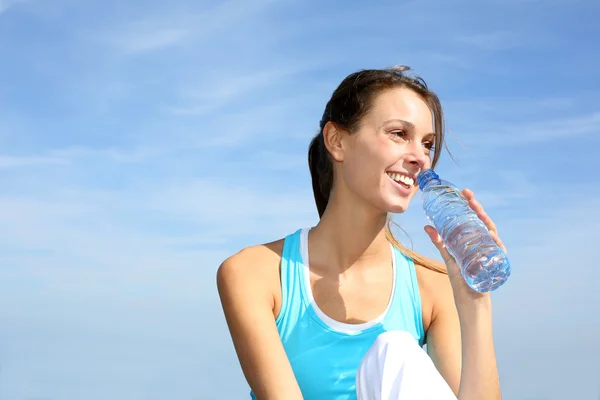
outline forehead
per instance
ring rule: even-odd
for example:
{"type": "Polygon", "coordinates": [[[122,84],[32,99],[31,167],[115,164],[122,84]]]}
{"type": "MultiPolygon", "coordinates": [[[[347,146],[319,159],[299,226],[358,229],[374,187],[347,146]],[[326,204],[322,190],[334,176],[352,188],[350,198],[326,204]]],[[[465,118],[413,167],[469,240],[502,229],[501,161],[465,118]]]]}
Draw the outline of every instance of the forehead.
{"type": "Polygon", "coordinates": [[[374,100],[370,112],[365,117],[364,122],[380,126],[387,121],[395,119],[403,120],[411,123],[415,125],[416,129],[430,132],[433,127],[433,117],[430,108],[420,95],[410,89],[404,88],[393,88],[385,91],[377,95],[374,100]]]}

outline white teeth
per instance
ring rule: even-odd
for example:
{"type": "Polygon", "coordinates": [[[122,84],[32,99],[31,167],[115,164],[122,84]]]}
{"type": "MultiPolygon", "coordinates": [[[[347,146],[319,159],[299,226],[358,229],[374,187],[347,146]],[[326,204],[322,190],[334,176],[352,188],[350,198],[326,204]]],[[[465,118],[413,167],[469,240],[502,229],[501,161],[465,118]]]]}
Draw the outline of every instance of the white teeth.
{"type": "Polygon", "coordinates": [[[411,187],[414,183],[414,179],[411,178],[397,173],[388,173],[388,176],[392,179],[397,182],[401,182],[411,187]]]}
{"type": "Polygon", "coordinates": [[[411,186],[413,185],[414,181],[412,178],[407,177],[403,175],[400,177],[401,182],[405,183],[406,185],[411,186]]]}

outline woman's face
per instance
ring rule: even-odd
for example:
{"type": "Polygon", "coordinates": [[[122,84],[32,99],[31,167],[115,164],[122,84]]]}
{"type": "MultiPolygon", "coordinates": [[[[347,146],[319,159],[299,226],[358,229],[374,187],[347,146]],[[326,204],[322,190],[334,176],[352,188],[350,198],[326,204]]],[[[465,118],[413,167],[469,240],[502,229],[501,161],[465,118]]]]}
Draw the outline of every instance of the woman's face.
{"type": "Polygon", "coordinates": [[[336,180],[360,198],[383,212],[401,213],[407,210],[410,201],[418,189],[416,178],[419,172],[430,167],[431,163],[430,156],[434,144],[433,121],[432,113],[425,101],[415,92],[406,88],[397,88],[384,91],[375,98],[371,110],[362,119],[355,133],[342,135],[340,147],[344,158],[337,164],[336,180]]]}

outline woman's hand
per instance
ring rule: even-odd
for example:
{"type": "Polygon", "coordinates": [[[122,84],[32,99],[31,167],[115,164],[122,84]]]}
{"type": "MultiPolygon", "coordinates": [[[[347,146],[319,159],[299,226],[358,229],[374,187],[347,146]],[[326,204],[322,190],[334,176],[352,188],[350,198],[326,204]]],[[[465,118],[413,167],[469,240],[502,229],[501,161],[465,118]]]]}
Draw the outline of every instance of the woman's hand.
{"type": "MultiPolygon", "coordinates": [[[[457,312],[460,335],[460,356],[455,353],[454,358],[460,360],[459,367],[453,367],[460,370],[460,381],[458,393],[458,400],[475,399],[501,399],[501,393],[493,339],[492,326],[491,300],[490,293],[480,293],[470,288],[460,272],[460,267],[454,258],[448,252],[441,237],[433,226],[426,226],[425,230],[443,258],[447,267],[457,312]]],[[[447,368],[448,363],[446,354],[450,354],[449,346],[456,348],[456,339],[446,339],[450,337],[456,337],[457,326],[456,321],[450,322],[457,317],[446,308],[439,312],[429,329],[428,335],[434,342],[428,342],[428,348],[432,347],[433,358],[442,369],[447,368]]],[[[470,206],[488,229],[495,242],[506,252],[505,248],[498,235],[496,225],[486,213],[483,208],[475,199],[474,193],[470,190],[466,189],[461,192],[470,206]]],[[[448,299],[439,307],[448,306],[448,299]]]]}
{"type": "MultiPolygon", "coordinates": [[[[424,229],[440,253],[447,267],[450,280],[456,297],[460,297],[460,299],[475,299],[485,297],[490,294],[480,293],[470,288],[462,276],[458,263],[447,250],[441,237],[433,226],[427,225],[424,229]]],[[[473,191],[465,189],[461,192],[468,202],[469,206],[474,210],[479,218],[485,225],[489,231],[490,235],[495,242],[500,247],[506,252],[506,249],[500,238],[499,238],[496,225],[483,208],[480,203],[476,201],[473,191]]]]}

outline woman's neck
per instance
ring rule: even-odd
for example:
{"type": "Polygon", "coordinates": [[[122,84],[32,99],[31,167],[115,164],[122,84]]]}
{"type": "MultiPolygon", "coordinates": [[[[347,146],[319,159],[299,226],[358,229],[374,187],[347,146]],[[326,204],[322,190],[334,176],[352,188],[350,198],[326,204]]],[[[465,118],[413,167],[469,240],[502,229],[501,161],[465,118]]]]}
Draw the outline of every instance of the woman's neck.
{"type": "Polygon", "coordinates": [[[318,224],[311,231],[309,236],[311,259],[319,260],[319,264],[325,264],[341,273],[347,270],[351,267],[371,264],[375,261],[390,257],[389,243],[386,238],[385,231],[387,220],[387,214],[371,208],[359,200],[353,201],[338,201],[333,195],[325,212],[318,224]]]}

